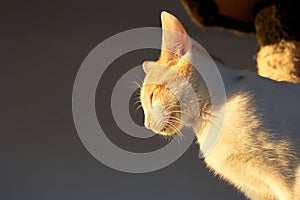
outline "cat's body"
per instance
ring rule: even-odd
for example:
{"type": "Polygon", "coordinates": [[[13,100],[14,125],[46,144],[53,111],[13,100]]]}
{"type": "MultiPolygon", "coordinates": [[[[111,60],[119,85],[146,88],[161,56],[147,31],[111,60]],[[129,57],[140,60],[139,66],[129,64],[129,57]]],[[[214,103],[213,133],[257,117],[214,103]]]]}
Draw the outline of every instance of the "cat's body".
{"type": "MultiPolygon", "coordinates": [[[[250,198],[255,200],[262,199],[295,200],[300,199],[300,162],[299,151],[300,139],[299,126],[296,121],[300,119],[300,113],[292,105],[297,105],[300,99],[300,86],[284,83],[279,83],[259,77],[253,73],[239,70],[229,69],[218,62],[218,67],[223,78],[227,97],[227,102],[223,105],[225,112],[224,125],[216,144],[205,158],[206,164],[213,172],[232,184],[250,198]]],[[[218,116],[211,115],[211,104],[208,91],[203,85],[203,80],[197,79],[191,64],[185,60],[196,62],[201,53],[184,35],[188,35],[178,20],[170,14],[162,12],[162,28],[180,32],[182,35],[178,36],[164,31],[161,57],[157,62],[145,63],[144,68],[147,74],[141,92],[141,100],[145,115],[145,126],[162,135],[173,135],[184,126],[188,126],[194,129],[201,150],[206,137],[207,131],[218,116]],[[185,91],[186,85],[182,78],[186,78],[192,85],[196,91],[197,101],[193,101],[187,98],[185,91]],[[157,66],[163,65],[181,75],[177,75],[157,66]],[[171,53],[164,50],[173,51],[171,53]]]]}
{"type": "MultiPolygon", "coordinates": [[[[225,117],[223,129],[219,139],[216,145],[208,155],[205,160],[210,169],[223,178],[234,185],[252,199],[278,199],[283,200],[296,199],[300,199],[300,184],[295,182],[300,180],[299,144],[299,133],[297,121],[294,119],[300,119],[300,113],[295,110],[291,105],[297,105],[300,95],[295,93],[299,87],[286,83],[278,83],[271,80],[263,79],[252,73],[248,73],[244,71],[228,69],[219,64],[219,68],[223,76],[227,78],[224,83],[227,90],[227,99],[225,117]],[[262,86],[254,88],[249,82],[256,82],[255,86],[262,86]],[[295,86],[295,90],[290,89],[295,86]],[[266,91],[272,89],[272,92],[266,91]]],[[[198,137],[198,142],[201,146],[205,137],[200,129],[196,134],[198,137]]]]}

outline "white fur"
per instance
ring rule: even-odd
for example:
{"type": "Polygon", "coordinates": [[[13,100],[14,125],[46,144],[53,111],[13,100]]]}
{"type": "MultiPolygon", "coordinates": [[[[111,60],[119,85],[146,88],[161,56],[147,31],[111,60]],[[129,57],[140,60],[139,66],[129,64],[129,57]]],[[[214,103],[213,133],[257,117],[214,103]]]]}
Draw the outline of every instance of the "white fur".
{"type": "MultiPolygon", "coordinates": [[[[224,126],[218,142],[211,152],[205,159],[206,164],[214,173],[232,184],[241,191],[248,197],[255,200],[262,199],[295,200],[300,198],[299,194],[300,188],[300,162],[299,158],[300,142],[299,124],[300,114],[295,107],[290,105],[298,105],[300,98],[300,85],[296,85],[287,83],[280,83],[260,77],[254,73],[238,70],[228,68],[219,62],[218,67],[222,75],[226,89],[227,98],[224,126]]],[[[196,134],[200,148],[205,138],[205,128],[196,130],[196,134]]],[[[197,57],[200,52],[196,49],[192,48],[193,57],[197,57]]],[[[208,122],[207,127],[219,116],[212,116],[212,122],[208,122]]],[[[200,96],[204,95],[206,91],[203,91],[200,96]]]]}

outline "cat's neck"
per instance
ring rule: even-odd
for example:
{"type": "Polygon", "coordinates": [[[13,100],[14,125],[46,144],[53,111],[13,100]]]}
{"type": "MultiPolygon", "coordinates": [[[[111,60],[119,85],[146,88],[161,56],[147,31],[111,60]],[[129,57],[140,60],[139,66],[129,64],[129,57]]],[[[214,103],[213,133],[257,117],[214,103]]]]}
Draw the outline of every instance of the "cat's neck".
{"type": "Polygon", "coordinates": [[[195,133],[198,133],[202,131],[209,124],[211,116],[211,104],[209,91],[202,77],[198,72],[198,71],[194,69],[192,74],[193,74],[192,78],[191,78],[190,82],[192,82],[193,88],[196,95],[197,100],[189,104],[195,104],[193,105],[189,105],[189,107],[187,111],[184,111],[191,114],[192,118],[190,122],[187,125],[191,127],[195,133]]]}
{"type": "Polygon", "coordinates": [[[190,81],[193,82],[193,87],[195,92],[197,96],[197,106],[194,105],[190,108],[194,108],[198,107],[198,109],[191,109],[189,112],[193,114],[195,120],[190,124],[195,133],[198,138],[205,137],[207,131],[211,125],[212,117],[219,117],[217,116],[211,116],[219,113],[219,109],[224,107],[226,103],[226,95],[224,90],[224,97],[217,92],[220,91],[220,88],[224,88],[223,81],[220,74],[218,66],[221,65],[223,66],[224,64],[221,60],[213,56],[213,57],[203,49],[196,45],[192,45],[191,53],[188,58],[194,66],[193,73],[192,77],[190,81]],[[215,81],[216,73],[219,73],[220,81],[215,81]],[[212,97],[218,100],[213,102],[217,105],[212,107],[212,97]],[[211,108],[215,110],[212,114],[211,108]]]}

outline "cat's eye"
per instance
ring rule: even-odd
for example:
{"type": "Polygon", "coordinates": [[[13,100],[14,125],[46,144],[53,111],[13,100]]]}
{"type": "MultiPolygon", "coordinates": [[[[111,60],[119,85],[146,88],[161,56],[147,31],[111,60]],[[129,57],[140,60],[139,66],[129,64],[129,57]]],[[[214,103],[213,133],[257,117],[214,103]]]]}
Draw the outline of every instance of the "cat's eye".
{"type": "Polygon", "coordinates": [[[153,91],[150,95],[149,99],[150,101],[149,100],[150,104],[150,107],[152,107],[152,103],[153,95],[154,92],[153,91]]]}

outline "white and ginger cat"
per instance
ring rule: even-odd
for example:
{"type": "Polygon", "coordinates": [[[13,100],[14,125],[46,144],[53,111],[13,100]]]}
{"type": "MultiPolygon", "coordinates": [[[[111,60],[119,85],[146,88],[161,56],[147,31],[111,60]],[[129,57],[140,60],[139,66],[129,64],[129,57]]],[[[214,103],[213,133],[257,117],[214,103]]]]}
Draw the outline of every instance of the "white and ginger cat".
{"type": "MultiPolygon", "coordinates": [[[[300,200],[300,168],[299,141],[300,115],[299,108],[291,105],[298,105],[300,98],[300,85],[285,83],[279,83],[260,77],[254,73],[228,68],[221,63],[217,63],[225,84],[227,99],[225,105],[225,117],[222,131],[214,147],[205,158],[205,163],[214,173],[233,185],[251,199],[257,200],[261,199],[296,200],[300,200]]],[[[202,80],[198,78],[192,65],[187,60],[197,58],[201,53],[188,36],[181,23],[172,15],[166,12],[162,12],[161,17],[163,31],[161,55],[158,61],[144,61],[143,66],[146,76],[141,91],[141,101],[145,117],[145,126],[158,134],[170,136],[175,135],[184,126],[190,127],[194,130],[201,151],[202,146],[206,136],[206,129],[218,116],[211,116],[210,95],[202,80]],[[197,101],[187,101],[185,89],[186,84],[182,81],[182,77],[191,82],[197,97],[197,101]],[[165,30],[172,30],[180,33],[180,35],[173,34],[165,30]],[[177,73],[168,73],[169,68],[177,73]]]]}

